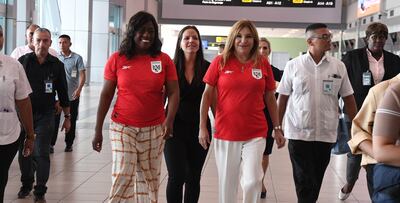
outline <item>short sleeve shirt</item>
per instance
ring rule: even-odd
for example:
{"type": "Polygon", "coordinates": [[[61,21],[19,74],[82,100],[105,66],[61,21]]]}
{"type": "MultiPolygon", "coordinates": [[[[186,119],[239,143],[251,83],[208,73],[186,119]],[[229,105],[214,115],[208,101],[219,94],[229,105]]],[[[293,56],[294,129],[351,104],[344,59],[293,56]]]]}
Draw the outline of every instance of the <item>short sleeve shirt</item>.
{"type": "Polygon", "coordinates": [[[74,92],[79,86],[80,75],[79,72],[85,70],[85,68],[82,57],[79,55],[73,52],[68,56],[64,56],[61,52],[58,55],[58,59],[62,62],[64,63],[64,69],[65,69],[68,88],[68,96],[70,101],[74,100],[73,99],[72,95],[74,92]]]}
{"type": "Polygon", "coordinates": [[[215,125],[216,130],[214,138],[231,141],[244,141],[259,137],[265,137],[267,134],[267,124],[263,110],[265,106],[264,101],[265,91],[275,91],[275,82],[273,76],[271,67],[266,59],[260,58],[259,65],[254,65],[253,61],[243,64],[234,56],[228,59],[224,67],[220,67],[221,56],[217,56],[211,64],[203,80],[206,84],[216,87],[218,93],[217,98],[215,125]]]}
{"type": "Polygon", "coordinates": [[[331,143],[336,142],[338,121],[339,117],[338,108],[338,95],[345,97],[354,93],[350,83],[345,66],[341,61],[330,56],[324,56],[320,62],[316,64],[310,54],[308,53],[295,58],[287,63],[284,73],[278,88],[279,94],[288,95],[289,97],[287,104],[285,116],[285,137],[291,139],[309,141],[318,141],[331,143]]]}
{"type": "Polygon", "coordinates": [[[117,99],[112,114],[111,119],[116,122],[136,127],[147,127],[161,124],[165,120],[163,93],[163,87],[167,81],[177,80],[177,75],[175,65],[168,55],[163,52],[154,58],[148,55],[139,55],[129,59],[117,52],[110,56],[105,66],[104,79],[117,82],[117,99]]]}
{"type": "Polygon", "coordinates": [[[13,143],[18,139],[20,131],[20,127],[16,110],[15,105],[15,100],[21,100],[27,98],[32,91],[28,80],[24,70],[21,64],[17,61],[11,57],[0,54],[0,119],[0,145],[4,145],[13,143]]]}
{"type": "Polygon", "coordinates": [[[400,119],[400,82],[397,82],[389,87],[386,92],[384,97],[379,106],[377,110],[375,118],[375,122],[373,130],[373,136],[384,136],[395,139],[400,140],[400,127],[399,123],[400,119]]]}

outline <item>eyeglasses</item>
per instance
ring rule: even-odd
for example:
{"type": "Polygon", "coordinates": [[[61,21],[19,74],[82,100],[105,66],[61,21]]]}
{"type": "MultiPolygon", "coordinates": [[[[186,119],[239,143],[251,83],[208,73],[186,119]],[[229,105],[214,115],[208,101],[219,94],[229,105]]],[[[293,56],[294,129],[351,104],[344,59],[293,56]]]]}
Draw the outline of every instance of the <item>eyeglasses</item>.
{"type": "Polygon", "coordinates": [[[329,41],[327,40],[331,40],[333,37],[333,35],[331,34],[323,34],[319,36],[313,36],[309,38],[314,38],[329,41]]]}

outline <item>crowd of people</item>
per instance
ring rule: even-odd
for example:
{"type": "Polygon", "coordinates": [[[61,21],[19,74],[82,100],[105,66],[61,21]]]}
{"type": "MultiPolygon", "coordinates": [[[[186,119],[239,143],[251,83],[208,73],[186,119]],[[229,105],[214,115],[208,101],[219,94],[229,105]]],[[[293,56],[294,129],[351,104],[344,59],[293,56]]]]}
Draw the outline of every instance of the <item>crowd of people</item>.
{"type": "MultiPolygon", "coordinates": [[[[107,202],[158,203],[161,162],[164,155],[168,173],[166,196],[169,203],[194,203],[199,201],[201,172],[211,143],[214,149],[218,175],[219,203],[236,203],[236,194],[239,183],[242,187],[244,203],[256,203],[267,196],[267,187],[263,184],[274,142],[278,149],[288,145],[298,203],[317,203],[326,168],[330,162],[332,145],[337,141],[339,97],[344,101],[344,110],[352,122],[346,174],[346,184],[340,189],[338,198],[344,200],[348,198],[356,182],[361,166],[366,169],[369,195],[373,202],[400,202],[400,163],[399,154],[400,126],[400,57],[383,49],[389,33],[385,24],[371,23],[366,30],[366,47],[347,52],[342,61],[327,54],[331,47],[332,34],[326,24],[314,23],[305,28],[305,39],[308,47],[306,53],[289,61],[283,72],[270,64],[271,43],[265,38],[259,38],[255,25],[250,20],[239,20],[233,25],[219,54],[210,62],[204,59],[201,35],[195,26],[186,26],[179,32],[173,59],[161,51],[162,44],[159,35],[159,27],[153,15],[142,10],[131,17],[127,25],[126,33],[118,51],[112,54],[105,65],[104,80],[97,112],[96,125],[91,148],[100,153],[103,145],[103,125],[114,98],[109,133],[112,152],[112,182],[107,202]],[[215,119],[214,130],[211,126],[210,111],[215,119]]],[[[80,95],[86,79],[85,68],[82,57],[70,49],[72,44],[70,36],[63,34],[58,37],[59,52],[50,48],[52,43],[50,31],[32,23],[26,30],[27,45],[15,49],[10,56],[0,55],[0,135],[0,155],[4,161],[0,168],[0,201],[3,201],[10,165],[19,149],[18,160],[21,172],[21,187],[17,197],[23,199],[33,190],[34,201],[38,203],[46,202],[45,197],[50,170],[50,153],[54,153],[54,147],[59,131],[60,115],[64,115],[61,131],[65,131],[65,152],[73,151],[80,95]],[[18,118],[21,124],[16,126],[10,123],[18,123],[18,118]]],[[[0,48],[4,44],[3,31],[0,26],[0,48]]]]}

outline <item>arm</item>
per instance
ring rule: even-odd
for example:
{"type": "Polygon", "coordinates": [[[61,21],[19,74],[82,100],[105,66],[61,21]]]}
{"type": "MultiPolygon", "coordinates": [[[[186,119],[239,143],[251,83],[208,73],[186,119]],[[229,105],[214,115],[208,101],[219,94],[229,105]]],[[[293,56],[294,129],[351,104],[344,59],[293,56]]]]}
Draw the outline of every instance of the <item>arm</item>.
{"type": "MultiPolygon", "coordinates": [[[[59,73],[56,82],[56,87],[57,95],[59,99],[60,103],[61,108],[62,107],[65,117],[61,130],[61,131],[65,130],[66,134],[69,130],[71,125],[70,120],[70,110],[69,105],[68,90],[65,73],[64,66],[60,61],[58,65],[59,67],[59,73]]],[[[55,67],[54,67],[52,68],[57,68],[55,67]]]]}
{"type": "Polygon", "coordinates": [[[26,138],[24,142],[24,146],[23,155],[26,157],[30,155],[33,151],[35,137],[34,136],[33,122],[31,101],[29,97],[26,98],[21,100],[15,100],[16,106],[18,109],[19,116],[20,118],[26,133],[26,138]]]}
{"type": "Polygon", "coordinates": [[[179,102],[179,88],[178,81],[176,80],[168,80],[170,81],[166,81],[165,88],[166,86],[166,92],[168,99],[168,103],[167,116],[163,124],[163,130],[164,128],[163,137],[164,139],[168,138],[169,135],[173,133],[173,124],[176,113],[178,108],[179,102]]]}
{"type": "Polygon", "coordinates": [[[400,158],[399,153],[400,155],[400,146],[395,144],[397,140],[386,136],[373,136],[373,151],[374,157],[379,163],[383,163],[395,166],[400,167],[400,158]]]}
{"type": "Polygon", "coordinates": [[[275,97],[275,91],[266,91],[264,98],[264,100],[267,105],[268,111],[270,115],[273,125],[268,127],[273,127],[274,129],[274,137],[276,141],[278,148],[282,148],[285,144],[285,140],[286,141],[283,135],[283,132],[281,128],[281,123],[279,119],[279,116],[277,103],[275,97]],[[279,128],[277,129],[274,128],[279,128]]]}
{"type": "Polygon", "coordinates": [[[199,135],[199,142],[201,146],[205,149],[207,149],[209,144],[210,144],[209,133],[207,127],[207,121],[209,108],[216,99],[216,88],[208,84],[206,84],[205,89],[203,93],[201,102],[200,107],[200,114],[199,135]]]}
{"type": "Polygon", "coordinates": [[[343,99],[345,107],[346,113],[349,117],[352,121],[357,113],[357,108],[355,100],[354,95],[350,95],[343,98],[343,99]]]}
{"type": "Polygon", "coordinates": [[[374,120],[375,112],[377,108],[376,102],[373,89],[371,89],[365,99],[363,104],[361,108],[353,120],[351,128],[351,133],[352,137],[348,144],[353,154],[357,154],[364,153],[373,158],[372,143],[372,127],[374,120]]]}
{"type": "Polygon", "coordinates": [[[287,95],[279,94],[278,101],[278,107],[279,119],[279,123],[282,123],[283,122],[283,118],[285,114],[287,102],[289,98],[289,96],[287,95]]]}
{"type": "Polygon", "coordinates": [[[74,91],[72,96],[74,100],[80,97],[80,94],[86,80],[86,71],[84,70],[80,70],[79,73],[79,84],[78,88],[74,91]]]}
{"type": "Polygon", "coordinates": [[[97,112],[96,122],[95,129],[95,133],[94,137],[92,141],[92,147],[95,151],[100,152],[102,148],[102,142],[103,138],[102,131],[104,120],[113,99],[117,83],[114,81],[109,80],[105,80],[103,86],[102,92],[101,92],[99,104],[97,112]]]}

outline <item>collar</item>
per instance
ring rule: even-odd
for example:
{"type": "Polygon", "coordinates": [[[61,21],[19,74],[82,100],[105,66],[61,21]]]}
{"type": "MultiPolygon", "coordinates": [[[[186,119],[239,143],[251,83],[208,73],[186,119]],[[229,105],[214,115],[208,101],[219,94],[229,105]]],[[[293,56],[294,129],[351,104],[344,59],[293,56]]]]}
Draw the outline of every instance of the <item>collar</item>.
{"type": "Polygon", "coordinates": [[[381,59],[382,61],[384,57],[384,53],[382,50],[382,54],[381,57],[377,60],[374,58],[376,57],[373,57],[371,52],[370,52],[368,48],[366,48],[367,56],[368,57],[370,57],[377,61],[378,63],[381,59]]]}
{"type": "Polygon", "coordinates": [[[59,54],[65,58],[71,58],[73,54],[72,50],[71,52],[70,50],[70,54],[66,56],[67,55],[64,55],[62,51],[58,52],[61,53],[59,54]]]}
{"type": "MultiPolygon", "coordinates": [[[[45,62],[43,63],[52,62],[56,62],[58,59],[53,56],[49,53],[48,53],[45,59],[45,62]]],[[[29,58],[34,59],[32,60],[38,61],[37,57],[35,53],[36,52],[32,52],[30,53],[29,54],[29,58]]]]}
{"type": "MultiPolygon", "coordinates": [[[[332,60],[329,55],[325,54],[327,53],[325,51],[323,58],[322,56],[320,63],[319,61],[319,65],[322,61],[327,60],[325,61],[330,62],[332,60]]],[[[305,53],[306,57],[307,57],[315,63],[315,62],[310,53],[309,50],[308,50],[306,54],[305,53]]]]}

